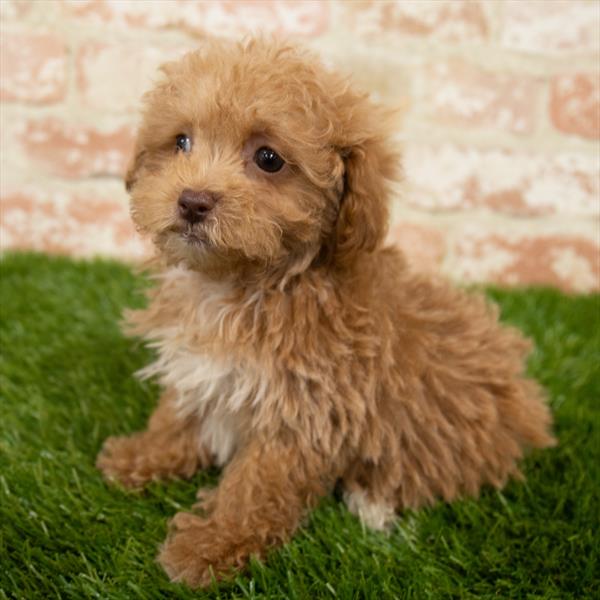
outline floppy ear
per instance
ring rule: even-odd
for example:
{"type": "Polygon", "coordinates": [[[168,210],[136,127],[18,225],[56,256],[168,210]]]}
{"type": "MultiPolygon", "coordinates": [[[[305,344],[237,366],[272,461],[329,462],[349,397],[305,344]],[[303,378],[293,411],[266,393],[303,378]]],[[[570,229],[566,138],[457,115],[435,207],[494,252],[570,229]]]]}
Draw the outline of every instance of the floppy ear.
{"type": "Polygon", "coordinates": [[[133,156],[128,165],[125,176],[125,187],[128,193],[131,191],[136,182],[138,173],[143,163],[146,152],[142,149],[141,149],[139,144],[136,140],[136,144],[133,156]]]}
{"type": "Polygon", "coordinates": [[[158,119],[154,118],[155,111],[150,110],[151,105],[156,101],[160,102],[160,98],[168,93],[173,88],[169,78],[175,75],[180,67],[176,61],[163,63],[158,70],[165,76],[155,86],[144,94],[142,100],[144,109],[143,112],[144,118],[136,133],[136,136],[133,156],[129,162],[125,176],[125,185],[127,192],[131,191],[137,180],[140,170],[144,165],[148,157],[147,148],[147,141],[152,139],[152,133],[164,127],[164,123],[170,122],[162,110],[158,119]],[[150,117],[150,123],[147,122],[150,117]]]}
{"type": "Polygon", "coordinates": [[[398,177],[400,170],[400,161],[399,154],[383,132],[369,134],[342,150],[341,154],[345,164],[344,187],[335,233],[335,252],[334,259],[338,264],[345,265],[349,264],[362,252],[371,252],[383,242],[387,230],[389,189],[391,183],[398,177]]]}

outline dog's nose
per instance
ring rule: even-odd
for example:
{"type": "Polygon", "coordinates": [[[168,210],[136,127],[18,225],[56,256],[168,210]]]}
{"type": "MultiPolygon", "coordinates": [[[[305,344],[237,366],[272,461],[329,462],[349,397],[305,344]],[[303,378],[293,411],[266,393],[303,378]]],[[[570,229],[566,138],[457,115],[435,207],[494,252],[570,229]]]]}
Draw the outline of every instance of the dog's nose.
{"type": "Polygon", "coordinates": [[[202,221],[214,207],[217,203],[217,199],[215,195],[209,192],[203,191],[198,192],[190,189],[184,189],[178,200],[178,208],[180,216],[189,223],[193,224],[202,221]]]}

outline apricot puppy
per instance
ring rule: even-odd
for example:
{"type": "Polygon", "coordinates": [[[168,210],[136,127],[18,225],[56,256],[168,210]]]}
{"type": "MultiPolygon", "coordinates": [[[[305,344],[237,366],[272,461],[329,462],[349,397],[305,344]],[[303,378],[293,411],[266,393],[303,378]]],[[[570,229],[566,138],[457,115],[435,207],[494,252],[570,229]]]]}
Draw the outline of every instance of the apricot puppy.
{"type": "Polygon", "coordinates": [[[177,513],[158,558],[171,579],[202,587],[289,539],[311,507],[341,481],[348,507],[369,527],[385,528],[400,510],[477,493],[484,484],[499,487],[519,472],[517,463],[526,448],[552,445],[551,417],[538,384],[524,376],[524,359],[530,345],[517,331],[498,325],[497,310],[483,299],[409,270],[397,249],[383,246],[388,216],[389,185],[398,174],[399,158],[389,142],[390,128],[386,113],[302,51],[278,43],[253,40],[240,44],[214,41],[163,68],[165,78],[147,95],[133,163],[126,177],[135,224],[156,242],[158,276],[146,309],[128,315],[133,332],[148,339],[157,352],[157,360],[143,371],[145,376],[158,376],[165,390],[146,432],[107,440],[97,464],[107,478],[135,488],[157,478],[188,477],[212,463],[224,468],[218,488],[199,493],[198,513],[177,513]]]}

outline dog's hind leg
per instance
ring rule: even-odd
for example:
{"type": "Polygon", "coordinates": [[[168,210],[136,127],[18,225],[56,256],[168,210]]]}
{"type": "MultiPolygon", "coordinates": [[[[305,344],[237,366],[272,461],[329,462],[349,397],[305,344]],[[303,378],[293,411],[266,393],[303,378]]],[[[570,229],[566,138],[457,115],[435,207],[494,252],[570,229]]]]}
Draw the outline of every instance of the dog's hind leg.
{"type": "Polygon", "coordinates": [[[393,486],[389,485],[384,470],[374,465],[359,460],[347,470],[342,479],[343,498],[348,510],[358,518],[364,526],[375,530],[388,531],[396,520],[396,510],[393,486]]]}

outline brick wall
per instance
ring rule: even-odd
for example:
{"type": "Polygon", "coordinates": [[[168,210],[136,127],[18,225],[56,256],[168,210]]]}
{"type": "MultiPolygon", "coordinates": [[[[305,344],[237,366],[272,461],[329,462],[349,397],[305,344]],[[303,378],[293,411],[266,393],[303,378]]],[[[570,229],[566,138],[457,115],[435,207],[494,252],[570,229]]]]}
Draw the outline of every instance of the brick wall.
{"type": "Polygon", "coordinates": [[[232,36],[257,29],[280,33],[302,40],[347,73],[382,102],[405,107],[400,135],[405,149],[406,184],[394,200],[390,238],[404,248],[415,263],[425,269],[441,269],[459,280],[549,284],[577,292],[600,288],[599,226],[600,116],[600,5],[597,0],[466,1],[456,0],[372,2],[230,1],[221,2],[84,0],[1,0],[1,180],[0,243],[3,248],[29,248],[82,255],[101,253],[135,260],[147,251],[130,224],[121,178],[132,143],[139,97],[153,79],[157,65],[195,47],[197,38],[207,33],[232,36]]]}

